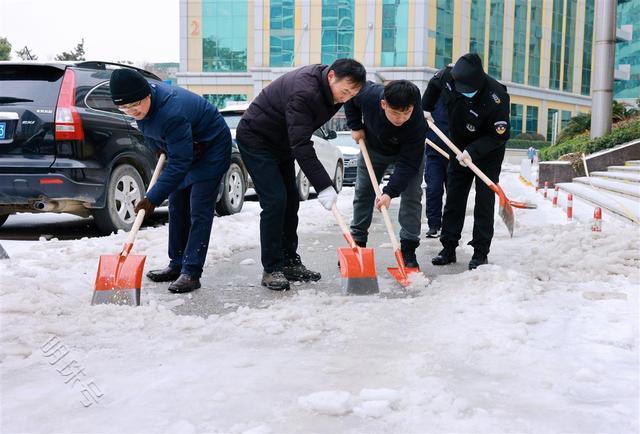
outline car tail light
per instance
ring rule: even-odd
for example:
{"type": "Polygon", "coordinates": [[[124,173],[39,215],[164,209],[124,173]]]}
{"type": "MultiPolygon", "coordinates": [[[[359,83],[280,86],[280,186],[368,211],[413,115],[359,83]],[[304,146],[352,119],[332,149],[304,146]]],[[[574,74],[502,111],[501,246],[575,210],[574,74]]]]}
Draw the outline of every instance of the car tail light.
{"type": "Polygon", "coordinates": [[[55,140],[84,140],[84,132],[80,117],[75,106],[76,86],[75,72],[71,69],[67,68],[64,75],[59,96],[57,102],[55,121],[55,140]]]}

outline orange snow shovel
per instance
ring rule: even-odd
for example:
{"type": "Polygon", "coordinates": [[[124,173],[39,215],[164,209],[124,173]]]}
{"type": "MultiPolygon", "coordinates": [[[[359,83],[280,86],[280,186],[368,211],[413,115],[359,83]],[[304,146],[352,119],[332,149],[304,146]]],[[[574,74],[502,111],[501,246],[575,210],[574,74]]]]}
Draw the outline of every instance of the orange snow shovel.
{"type": "MultiPolygon", "coordinates": [[[[407,268],[405,265],[401,250],[395,234],[393,226],[386,207],[382,205],[381,210],[388,234],[390,238],[396,260],[398,264],[398,268],[390,267],[387,268],[390,274],[403,286],[408,286],[410,283],[407,276],[411,273],[420,272],[419,268],[407,268]]],[[[378,199],[382,197],[382,193],[375,175],[365,142],[361,139],[359,144],[370,178],[371,183],[378,199]]]]}
{"type": "MultiPolygon", "coordinates": [[[[141,210],[137,213],[136,218],[121,252],[117,255],[101,255],[100,257],[94,292],[91,304],[113,304],[139,306],[142,275],[146,256],[140,255],[130,255],[137,233],[145,217],[145,211],[141,210]]],[[[150,182],[148,189],[152,188],[159,176],[167,156],[163,153],[159,158],[150,182]]]]}
{"type": "MultiPolygon", "coordinates": [[[[515,219],[512,206],[499,184],[493,182],[471,161],[465,161],[465,164],[492,190],[499,196],[499,214],[507,227],[507,228],[512,238],[513,234],[515,219]]],[[[449,148],[458,156],[463,153],[453,143],[434,123],[427,119],[428,124],[430,129],[434,131],[449,148]]]]}
{"type": "MultiPolygon", "coordinates": [[[[537,209],[537,205],[528,201],[516,201],[510,199],[509,202],[512,207],[522,209],[537,209]]],[[[426,138],[426,143],[434,149],[444,157],[449,159],[449,155],[445,151],[430,140],[426,138]]]]}
{"type": "Polygon", "coordinates": [[[335,204],[332,207],[332,211],[342,231],[343,235],[350,247],[346,248],[338,248],[339,261],[341,274],[345,288],[345,293],[360,295],[373,294],[379,292],[373,249],[359,247],[354,240],[335,204]]]}

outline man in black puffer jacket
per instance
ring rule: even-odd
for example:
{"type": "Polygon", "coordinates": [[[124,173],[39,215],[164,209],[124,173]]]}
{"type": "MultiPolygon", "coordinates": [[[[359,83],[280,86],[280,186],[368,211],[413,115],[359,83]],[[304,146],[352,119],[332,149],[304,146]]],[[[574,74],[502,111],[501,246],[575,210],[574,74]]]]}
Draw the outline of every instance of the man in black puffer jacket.
{"type": "Polygon", "coordinates": [[[318,159],[311,139],[313,132],[333,117],[342,105],[358,93],[366,80],[366,69],[354,59],[338,59],[331,66],[313,65],[305,66],[284,74],[263,89],[244,114],[236,130],[236,138],[243,160],[252,179],[262,207],[260,223],[261,258],[264,270],[261,284],[273,290],[289,290],[289,281],[318,281],[321,274],[307,269],[297,253],[298,241],[297,235],[299,200],[296,184],[294,161],[297,161],[302,171],[318,193],[318,199],[328,211],[336,201],[337,194],[331,179],[318,159]]]}

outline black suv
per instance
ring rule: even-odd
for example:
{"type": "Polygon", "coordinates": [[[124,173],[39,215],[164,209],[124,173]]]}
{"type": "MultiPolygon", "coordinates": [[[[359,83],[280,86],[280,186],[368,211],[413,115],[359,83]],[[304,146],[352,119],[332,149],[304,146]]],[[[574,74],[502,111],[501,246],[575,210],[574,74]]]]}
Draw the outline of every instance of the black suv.
{"type": "MultiPolygon", "coordinates": [[[[98,228],[106,234],[120,229],[129,230],[135,218],[134,205],[143,197],[157,160],[154,152],[137,129],[135,121],[118,110],[111,100],[109,86],[110,75],[116,68],[132,68],[131,66],[101,62],[80,61],[47,63],[35,62],[0,62],[0,226],[4,223],[10,214],[18,212],[64,212],[86,217],[92,215],[98,228]]],[[[247,174],[235,143],[231,156],[234,164],[225,177],[220,189],[216,211],[222,215],[239,212],[243,206],[244,191],[238,192],[237,177],[243,177],[240,188],[246,189],[247,174]]],[[[157,75],[135,68],[151,82],[160,80],[157,75]]]]}

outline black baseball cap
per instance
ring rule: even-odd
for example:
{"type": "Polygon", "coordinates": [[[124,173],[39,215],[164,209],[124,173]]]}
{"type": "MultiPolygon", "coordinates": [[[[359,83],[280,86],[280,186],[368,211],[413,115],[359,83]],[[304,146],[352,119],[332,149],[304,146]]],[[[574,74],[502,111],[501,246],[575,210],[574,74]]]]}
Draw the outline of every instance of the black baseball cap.
{"type": "Polygon", "coordinates": [[[482,66],[482,61],[478,54],[474,53],[467,53],[458,59],[451,71],[452,76],[454,80],[455,89],[461,93],[467,93],[479,90],[483,86],[485,79],[485,73],[482,66]]]}

